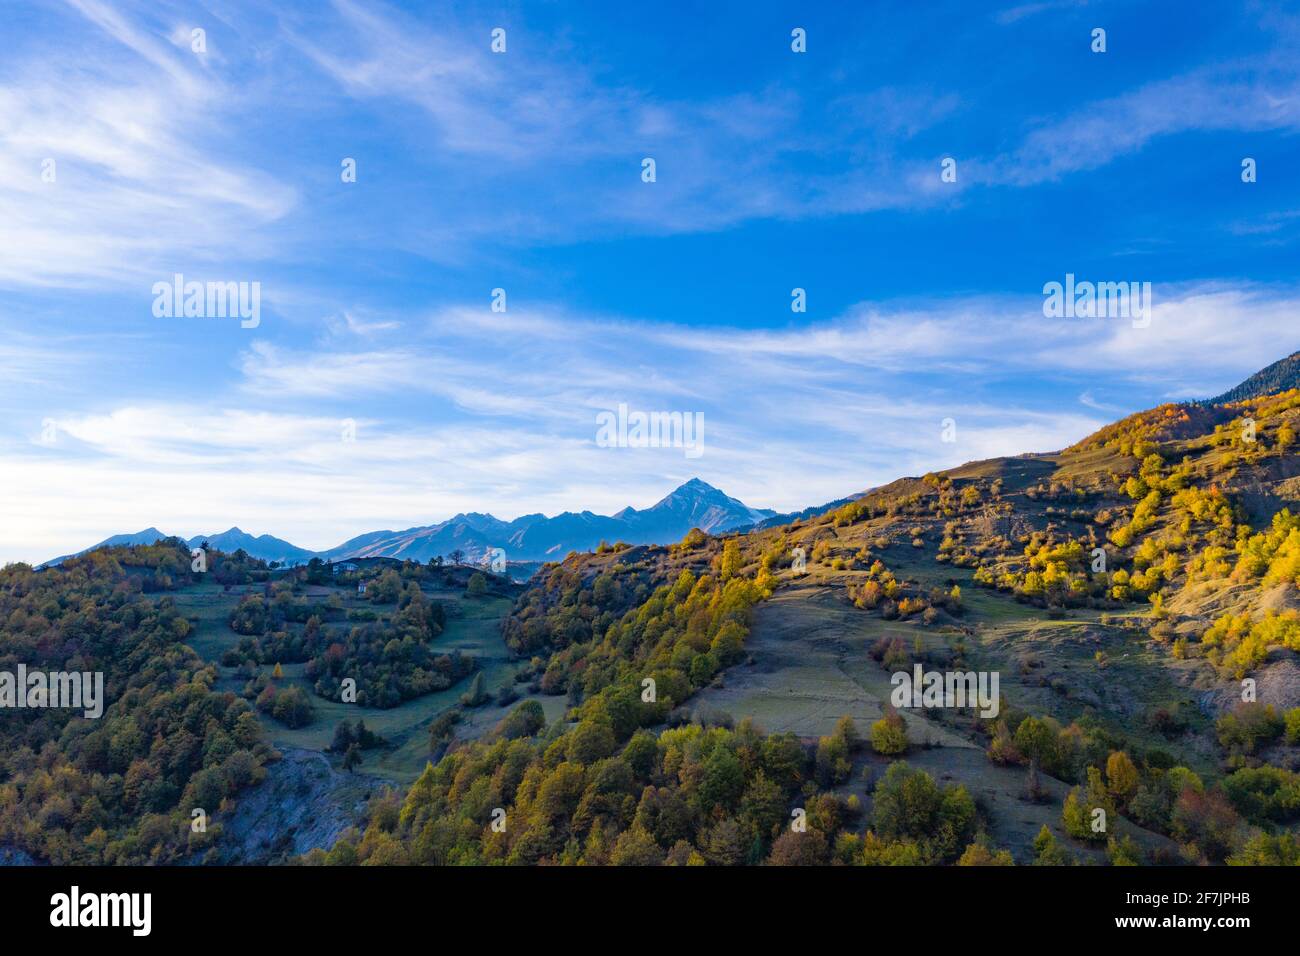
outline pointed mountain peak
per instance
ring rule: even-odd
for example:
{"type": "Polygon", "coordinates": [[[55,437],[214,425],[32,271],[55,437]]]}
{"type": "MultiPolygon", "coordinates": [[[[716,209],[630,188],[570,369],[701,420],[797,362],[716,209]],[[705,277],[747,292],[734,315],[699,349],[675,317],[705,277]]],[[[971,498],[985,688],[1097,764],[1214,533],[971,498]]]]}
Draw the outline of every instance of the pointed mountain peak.
{"type": "Polygon", "coordinates": [[[677,501],[708,499],[719,500],[731,500],[724,492],[698,478],[694,477],[680,485],[653,506],[657,507],[670,504],[677,501]]]}
{"type": "Polygon", "coordinates": [[[703,492],[720,492],[720,490],[697,477],[693,477],[678,487],[675,491],[683,491],[690,490],[698,493],[703,492]]]}

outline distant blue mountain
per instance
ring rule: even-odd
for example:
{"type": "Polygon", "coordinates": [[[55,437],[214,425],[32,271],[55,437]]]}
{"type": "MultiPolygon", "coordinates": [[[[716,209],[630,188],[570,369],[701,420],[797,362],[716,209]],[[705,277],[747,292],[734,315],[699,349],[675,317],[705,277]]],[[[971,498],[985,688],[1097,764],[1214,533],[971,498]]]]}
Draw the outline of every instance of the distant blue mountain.
{"type": "MultiPolygon", "coordinates": [[[[313,552],[298,548],[287,542],[269,535],[252,536],[235,527],[219,534],[194,536],[185,540],[191,548],[200,546],[206,541],[212,548],[230,553],[242,548],[250,555],[268,561],[279,561],[283,563],[304,563],[314,556],[313,552]]],[[[171,536],[154,527],[136,533],[115,535],[75,554],[79,555],[101,548],[119,545],[149,545],[171,536]]],[[[64,555],[46,562],[46,566],[56,565],[75,555],[64,555]]]]}
{"type": "Polygon", "coordinates": [[[210,535],[200,535],[189,538],[187,543],[193,548],[201,545],[205,542],[214,549],[228,553],[232,553],[242,548],[247,554],[268,561],[276,561],[286,564],[307,563],[316,553],[295,546],[286,541],[267,534],[254,537],[235,526],[224,532],[210,535]]]}
{"type": "Polygon", "coordinates": [[[321,555],[331,559],[383,556],[423,561],[459,550],[471,561],[479,561],[496,547],[504,550],[509,561],[556,561],[572,551],[591,551],[602,541],[635,544],[664,544],[679,540],[693,528],[718,533],[752,526],[776,514],[768,509],[754,509],[696,478],[683,484],[653,506],[643,510],[626,508],[609,517],[588,511],[563,513],[550,518],[540,514],[526,515],[507,522],[482,513],[461,514],[438,524],[399,531],[374,532],[354,538],[321,555]]]}
{"type": "MultiPolygon", "coordinates": [[[[390,557],[420,561],[461,551],[469,562],[480,561],[498,547],[504,550],[509,562],[558,560],[572,551],[593,551],[601,541],[635,544],[664,544],[678,541],[694,527],[713,534],[752,527],[776,515],[771,509],[754,509],[697,478],[685,482],[650,508],[639,510],[629,507],[609,516],[583,512],[566,512],[549,518],[541,514],[528,514],[508,522],[480,513],[459,514],[441,523],[395,531],[387,530],[364,533],[324,552],[312,552],[270,535],[253,536],[235,527],[219,534],[199,535],[185,539],[192,548],[206,542],[212,547],[229,553],[241,548],[251,556],[287,564],[305,563],[314,557],[330,560],[359,557],[390,557]]],[[[112,536],[86,550],[120,544],[149,544],[168,536],[154,527],[138,533],[112,536]]],[[[69,557],[63,556],[47,563],[53,565],[69,557]]]]}
{"type": "Polygon", "coordinates": [[[57,565],[71,557],[77,556],[104,547],[132,545],[149,545],[169,536],[155,528],[151,527],[137,533],[113,535],[94,545],[74,554],[63,555],[45,562],[43,566],[52,566],[57,565]]]}

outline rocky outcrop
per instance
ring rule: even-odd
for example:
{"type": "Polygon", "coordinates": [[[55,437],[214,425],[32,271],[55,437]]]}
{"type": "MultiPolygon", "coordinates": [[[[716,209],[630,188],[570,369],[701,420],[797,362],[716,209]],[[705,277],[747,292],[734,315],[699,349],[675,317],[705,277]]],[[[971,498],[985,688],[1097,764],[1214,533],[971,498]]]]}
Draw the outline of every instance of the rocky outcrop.
{"type": "MultiPolygon", "coordinates": [[[[1255,681],[1256,699],[1259,703],[1272,705],[1279,714],[1296,707],[1300,706],[1300,656],[1292,651],[1277,647],[1271,648],[1266,662],[1251,675],[1255,681]]],[[[1228,680],[1218,682],[1213,690],[1206,692],[1201,699],[1202,710],[1209,715],[1217,716],[1230,711],[1242,701],[1242,685],[1240,681],[1228,680]]]]}
{"type": "Polygon", "coordinates": [[[374,777],[337,771],[320,752],[285,748],[281,760],[268,765],[266,779],[242,795],[232,812],[223,815],[217,849],[205,862],[260,865],[282,862],[316,848],[329,849],[345,829],[360,824],[368,797],[382,789],[383,782],[374,777]]]}

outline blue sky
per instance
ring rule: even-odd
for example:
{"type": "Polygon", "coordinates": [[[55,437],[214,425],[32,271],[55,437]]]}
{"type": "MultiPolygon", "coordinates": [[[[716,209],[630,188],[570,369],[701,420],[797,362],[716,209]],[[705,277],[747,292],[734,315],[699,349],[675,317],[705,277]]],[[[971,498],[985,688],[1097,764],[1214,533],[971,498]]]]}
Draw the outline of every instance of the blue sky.
{"type": "Polygon", "coordinates": [[[753,3],[301,4],[9,3],[0,80],[0,560],[39,560],[149,525],[188,535],[238,526],[322,549],[360,531],[425,524],[471,509],[500,515],[644,506],[695,474],[755,506],[794,509],[962,460],[1060,448],[1120,415],[1174,398],[1212,395],[1297,347],[1295,268],[1300,226],[1300,17],[1274,4],[1099,3],[802,5],[753,3]],[[1153,322],[1044,318],[1042,286],[1071,273],[1096,281],[1151,282],[1153,322]],[[598,448],[595,416],[622,403],[636,410],[704,413],[705,454],[690,460],[677,448],[598,448]],[[180,272],[189,280],[260,283],[261,321],[154,316],[152,286],[180,272]],[[1256,159],[1258,181],[1242,183],[1242,158],[1256,159]],[[807,312],[790,311],[793,288],[806,289],[807,312]],[[807,52],[791,51],[793,28],[806,30],[807,52]],[[941,181],[943,159],[956,159],[957,182],[941,181]],[[356,160],[357,182],[341,181],[343,159],[356,160]],[[506,289],[506,312],[490,310],[494,288],[506,289]],[[643,158],[655,158],[656,182],[641,181],[643,158]],[[496,27],[506,30],[506,52],[489,49],[496,27]],[[1106,52],[1091,52],[1096,27],[1106,29],[1106,52]],[[956,442],[941,441],[943,419],[956,421],[956,442]]]}

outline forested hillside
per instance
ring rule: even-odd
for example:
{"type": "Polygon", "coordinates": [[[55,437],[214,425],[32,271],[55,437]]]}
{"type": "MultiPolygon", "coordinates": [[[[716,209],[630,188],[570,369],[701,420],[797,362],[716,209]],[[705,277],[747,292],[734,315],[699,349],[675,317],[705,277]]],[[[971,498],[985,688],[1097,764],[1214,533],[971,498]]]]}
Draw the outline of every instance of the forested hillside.
{"type": "Polygon", "coordinates": [[[819,514],[741,534],[691,533],[671,547],[613,544],[542,567],[526,588],[473,568],[379,558],[338,568],[321,561],[290,570],[211,550],[197,571],[184,541],[106,548],[39,572],[20,564],[0,570],[0,669],[103,671],[107,702],[101,719],[53,708],[5,713],[0,788],[0,848],[39,862],[124,863],[268,859],[337,864],[841,864],[1300,863],[1300,464],[1295,453],[1300,389],[1226,405],[1168,405],[1129,417],[1058,453],[986,461],[892,483],[819,514]],[[305,751],[339,777],[310,798],[342,821],[323,832],[231,850],[222,833],[274,830],[274,802],[263,791],[283,747],[305,751]],[[893,683],[913,671],[998,676],[990,701],[930,707],[893,696],[893,683]],[[367,791],[376,794],[352,828],[347,807],[367,791]],[[260,808],[256,826],[240,815],[245,801],[260,808]]]}
{"type": "Polygon", "coordinates": [[[1250,377],[1238,385],[1212,400],[1214,404],[1237,402],[1279,393],[1300,387],[1300,351],[1270,365],[1250,377]]]}
{"type": "MultiPolygon", "coordinates": [[[[58,570],[36,572],[21,564],[0,570],[0,670],[13,672],[21,662],[29,669],[104,672],[106,705],[102,717],[88,720],[80,711],[54,708],[7,711],[0,725],[0,843],[53,863],[112,864],[171,863],[206,850],[218,829],[196,832],[192,826],[194,809],[216,817],[221,804],[260,780],[269,751],[251,707],[232,694],[213,691],[216,674],[186,643],[191,625],[177,610],[170,593],[191,576],[189,549],[161,544],[102,551],[66,561],[58,570]]],[[[243,561],[213,552],[211,573],[227,581],[245,581],[266,571],[260,562],[243,561]]]]}
{"type": "Polygon", "coordinates": [[[743,539],[715,540],[696,532],[674,549],[614,548],[609,553],[573,558],[548,570],[520,602],[507,625],[508,640],[520,651],[550,651],[540,679],[543,691],[569,695],[571,722],[545,727],[536,703],[522,704],[483,740],[454,749],[424,773],[405,797],[379,800],[363,835],[310,855],[309,863],[559,863],[598,865],[824,863],[901,856],[913,862],[953,862],[963,853],[994,856],[975,840],[981,824],[974,802],[964,787],[940,787],[926,774],[898,763],[881,782],[875,810],[876,834],[864,844],[851,830],[862,820],[861,802],[828,791],[849,772],[851,755],[863,746],[856,726],[846,718],[812,750],[792,733],[766,735],[748,719],[733,727],[728,717],[689,711],[694,693],[743,658],[753,607],[772,593],[777,553],[742,548],[743,539]]]}
{"type": "Polygon", "coordinates": [[[812,519],[722,539],[695,534],[674,549],[617,547],[544,568],[504,624],[508,645],[529,664],[536,688],[568,699],[566,720],[547,724],[530,701],[480,739],[454,742],[405,795],[378,800],[364,829],[308,861],[454,863],[1020,863],[1298,862],[1300,706],[1300,596],[1300,465],[1294,453],[1300,390],[1225,406],[1170,405],[1130,417],[1060,453],[990,461],[895,483],[812,519]],[[1003,676],[1000,713],[992,720],[967,712],[895,713],[881,678],[916,666],[998,671],[1003,676]],[[843,715],[827,728],[828,688],[843,684],[843,715]],[[826,670],[812,670],[811,690],[798,674],[828,647],[826,670]],[[655,701],[640,696],[645,679],[654,680],[655,701]]]}

